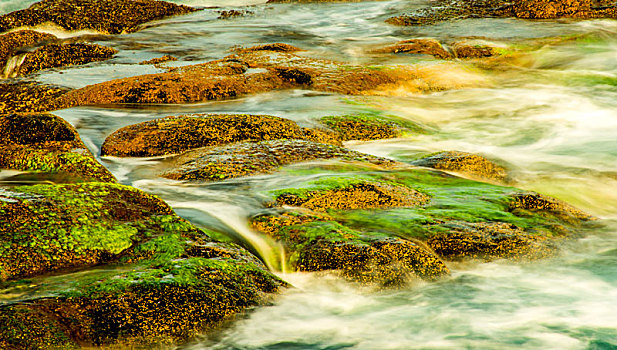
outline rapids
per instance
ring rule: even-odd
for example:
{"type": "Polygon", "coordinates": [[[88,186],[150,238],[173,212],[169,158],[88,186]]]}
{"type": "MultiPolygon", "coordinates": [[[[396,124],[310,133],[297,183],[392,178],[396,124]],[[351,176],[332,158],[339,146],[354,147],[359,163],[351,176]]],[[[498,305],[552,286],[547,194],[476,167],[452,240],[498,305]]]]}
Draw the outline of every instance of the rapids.
{"type": "MultiPolygon", "coordinates": [[[[416,282],[397,290],[375,290],[344,282],[328,275],[286,272],[280,247],[248,228],[247,218],[262,211],[259,199],[266,190],[296,184],[299,178],[284,172],[207,184],[184,184],[156,177],[166,159],[98,158],[121,182],[160,196],[192,223],[219,230],[261,256],[268,266],[294,285],[269,306],[260,308],[213,334],[186,345],[185,349],[520,349],[617,349],[617,110],[617,21],[528,21],[509,19],[472,19],[420,27],[394,27],[383,22],[388,17],[423,5],[424,1],[393,1],[293,4],[267,4],[260,0],[219,1],[209,0],[173,0],[178,3],[207,8],[203,11],[150,24],[139,32],[117,36],[93,35],[93,41],[120,50],[112,60],[38,73],[36,80],[75,88],[112,79],[163,71],[151,66],[139,66],[134,63],[168,54],[180,58],[169,66],[189,65],[223,57],[232,46],[249,46],[261,43],[284,42],[306,49],[309,56],[366,64],[435,64],[438,60],[410,55],[387,56],[366,53],[371,48],[418,36],[445,39],[478,35],[509,46],[514,41],[575,34],[593,34],[596,39],[540,49],[522,69],[479,69],[463,62],[455,63],[460,70],[444,71],[444,79],[475,79],[475,87],[425,94],[402,90],[387,92],[380,96],[347,96],[298,90],[265,93],[231,100],[187,105],[109,106],[72,108],[54,112],[75,126],[92,153],[99,154],[104,137],[123,126],[166,116],[193,113],[244,113],[277,115],[310,127],[320,116],[359,113],[393,114],[423,125],[429,133],[379,141],[345,143],[351,149],[404,161],[429,152],[455,150],[484,154],[505,161],[513,171],[515,186],[563,199],[598,217],[606,227],[566,246],[558,257],[538,262],[518,264],[504,262],[452,264],[453,276],[435,283],[416,282]],[[251,11],[247,16],[218,20],[219,11],[230,9],[251,11]]],[[[31,0],[1,1],[0,14],[31,5],[31,0]]],[[[4,293],[0,299],[20,298],[4,293]]]]}

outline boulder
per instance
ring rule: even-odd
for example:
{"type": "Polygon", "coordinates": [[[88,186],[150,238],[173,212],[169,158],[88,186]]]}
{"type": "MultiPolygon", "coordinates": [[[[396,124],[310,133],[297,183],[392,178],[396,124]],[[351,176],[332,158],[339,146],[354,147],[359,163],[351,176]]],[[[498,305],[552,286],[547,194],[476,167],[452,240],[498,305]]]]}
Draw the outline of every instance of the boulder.
{"type": "Polygon", "coordinates": [[[51,114],[0,114],[0,168],[37,172],[66,174],[76,179],[109,182],[116,182],[112,174],[98,162],[94,158],[86,148],[75,129],[63,119],[51,114]]]}
{"type": "Polygon", "coordinates": [[[482,156],[465,152],[451,151],[445,151],[432,154],[418,160],[412,162],[412,165],[428,167],[436,169],[457,172],[469,176],[476,179],[503,182],[508,182],[509,177],[506,169],[502,166],[482,156]]]}
{"type": "Polygon", "coordinates": [[[338,134],[341,140],[345,141],[354,140],[363,140],[363,141],[384,139],[400,137],[409,133],[424,133],[425,131],[422,127],[413,122],[393,116],[383,116],[371,114],[361,114],[357,115],[328,116],[320,118],[320,122],[338,134]]]}
{"type": "Polygon", "coordinates": [[[56,100],[70,90],[67,88],[37,83],[38,82],[20,80],[20,81],[0,83],[0,114],[20,112],[40,112],[49,111],[57,109],[56,100]]]}
{"type": "Polygon", "coordinates": [[[0,16],[0,32],[21,27],[31,27],[50,22],[66,30],[92,30],[109,34],[119,34],[123,32],[132,32],[138,30],[140,24],[166,17],[176,15],[186,14],[197,10],[190,7],[162,1],[150,0],[43,0],[32,5],[27,9],[16,11],[0,16]]]}

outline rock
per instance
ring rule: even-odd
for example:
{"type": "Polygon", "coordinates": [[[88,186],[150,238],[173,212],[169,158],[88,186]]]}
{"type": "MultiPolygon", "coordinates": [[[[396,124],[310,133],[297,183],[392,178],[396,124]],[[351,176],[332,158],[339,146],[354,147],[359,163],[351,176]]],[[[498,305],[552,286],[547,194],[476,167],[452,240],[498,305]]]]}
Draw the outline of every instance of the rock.
{"type": "Polygon", "coordinates": [[[342,146],[342,142],[340,138],[338,133],[329,130],[318,128],[302,128],[304,135],[304,139],[309,141],[313,141],[319,143],[332,144],[330,145],[342,146]]]}
{"type": "MultiPolygon", "coordinates": [[[[46,348],[111,345],[134,348],[155,347],[163,344],[182,343],[247,308],[265,303],[268,296],[287,284],[268,272],[257,258],[238,246],[216,242],[208,237],[209,231],[199,229],[180,218],[161,200],[130,187],[112,184],[86,183],[69,185],[42,185],[8,188],[0,191],[0,269],[3,279],[12,279],[70,267],[79,267],[114,262],[106,268],[65,275],[64,282],[46,287],[44,276],[29,284],[29,297],[22,301],[0,306],[0,346],[13,349],[46,348]],[[43,296],[37,291],[46,288],[43,296]]],[[[2,288],[23,285],[20,281],[4,283],[2,288]]]]}
{"type": "Polygon", "coordinates": [[[385,239],[406,239],[437,259],[450,260],[480,259],[485,260],[501,259],[526,260],[543,258],[554,254],[562,241],[579,235],[592,227],[588,222],[592,217],[562,202],[533,193],[515,192],[511,188],[463,179],[432,170],[422,169],[391,169],[378,172],[340,173],[321,170],[319,179],[300,181],[292,188],[278,188],[268,192],[272,199],[266,206],[286,209],[283,213],[259,215],[252,220],[254,228],[279,240],[289,249],[291,265],[297,268],[322,270],[317,266],[340,269],[346,259],[350,259],[350,252],[357,239],[368,244],[385,239]],[[334,264],[336,253],[344,256],[339,265],[334,264]],[[308,246],[312,247],[309,255],[304,255],[308,246]],[[304,259],[300,268],[299,257],[304,259]],[[411,198],[410,202],[399,198],[411,198]],[[309,259],[317,259],[314,264],[309,259]]]}
{"type": "Polygon", "coordinates": [[[222,10],[224,11],[219,11],[219,15],[218,19],[227,19],[237,17],[245,16],[254,14],[254,12],[253,11],[245,10],[222,10]]]}
{"type": "Polygon", "coordinates": [[[74,65],[78,65],[110,59],[113,55],[117,53],[115,49],[94,44],[76,43],[69,43],[67,44],[49,44],[41,47],[32,52],[25,54],[24,60],[14,72],[15,76],[24,76],[48,68],[62,67],[74,65]]]}
{"type": "Polygon", "coordinates": [[[322,117],[319,121],[338,134],[341,140],[345,141],[354,140],[375,140],[400,137],[409,132],[420,133],[425,132],[419,125],[410,121],[392,116],[383,116],[367,114],[361,114],[359,115],[353,115],[331,116],[322,117]]]}
{"type": "Polygon", "coordinates": [[[433,280],[449,273],[448,268],[437,256],[416,243],[402,239],[383,237],[376,238],[367,236],[332,221],[322,221],[321,217],[293,213],[278,215],[264,215],[253,218],[252,223],[254,228],[268,234],[284,244],[289,254],[291,267],[300,271],[339,271],[343,276],[358,282],[394,286],[402,284],[414,276],[429,280],[433,280]]]}
{"type": "Polygon", "coordinates": [[[424,204],[428,201],[428,196],[407,187],[381,183],[361,182],[352,184],[346,187],[333,189],[325,191],[314,191],[295,193],[287,193],[279,195],[275,200],[278,205],[298,206],[316,211],[325,211],[328,209],[344,209],[348,210],[355,209],[385,208],[396,207],[409,207],[424,204]]]}
{"type": "Polygon", "coordinates": [[[270,44],[264,44],[246,48],[240,48],[235,50],[240,53],[246,52],[263,51],[286,52],[291,52],[304,51],[297,47],[288,44],[282,43],[274,43],[270,44]]]}
{"type": "Polygon", "coordinates": [[[0,16],[0,32],[26,26],[31,27],[50,22],[59,26],[66,30],[94,30],[102,33],[113,34],[119,34],[123,32],[133,32],[138,30],[140,24],[170,16],[190,13],[197,10],[190,7],[161,1],[149,0],[44,0],[34,4],[28,8],[0,16]]]}
{"type": "Polygon", "coordinates": [[[50,114],[2,114],[0,118],[0,168],[39,172],[67,174],[74,178],[107,182],[116,182],[115,178],[107,169],[97,162],[87,149],[74,128],[61,118],[50,114]]]}
{"type": "Polygon", "coordinates": [[[509,177],[506,169],[502,166],[481,156],[465,152],[451,151],[445,151],[432,154],[423,158],[412,162],[412,165],[428,167],[436,169],[457,172],[469,176],[476,179],[497,181],[500,182],[508,182],[509,177]]]}
{"type": "Polygon", "coordinates": [[[447,59],[452,57],[452,54],[445,49],[438,40],[425,38],[421,38],[415,39],[401,41],[393,45],[371,51],[374,53],[400,53],[423,54],[430,55],[442,59],[447,59]]]}
{"type": "Polygon", "coordinates": [[[37,32],[30,30],[20,30],[14,32],[8,33],[0,36],[0,65],[5,71],[7,62],[15,53],[18,49],[31,46],[43,42],[56,40],[57,38],[50,34],[37,32]]]}
{"type": "Polygon", "coordinates": [[[463,41],[454,43],[451,47],[454,54],[456,58],[460,58],[464,59],[471,58],[479,58],[490,57],[498,55],[499,53],[495,47],[486,44],[476,43],[463,41]]]}
{"type": "Polygon", "coordinates": [[[313,160],[335,158],[344,160],[370,163],[385,167],[392,167],[400,164],[390,160],[369,155],[346,149],[341,147],[302,140],[272,140],[274,141],[245,142],[222,146],[198,149],[186,152],[175,159],[171,169],[163,173],[163,177],[176,180],[196,180],[207,181],[218,180],[271,172],[285,165],[313,160]]]}
{"type": "MultiPolygon", "coordinates": [[[[200,114],[188,116],[169,117],[127,126],[118,130],[107,137],[101,148],[101,154],[123,157],[133,157],[154,156],[179,153],[196,148],[218,145],[250,140],[262,141],[263,140],[317,138],[315,132],[311,131],[309,137],[294,121],[272,116],[246,115],[209,115],[200,114]]],[[[325,141],[329,141],[324,136],[320,138],[325,141]]]]}
{"type": "Polygon", "coordinates": [[[150,60],[146,60],[139,63],[141,65],[155,65],[171,61],[177,61],[177,58],[170,55],[165,55],[163,56],[158,58],[154,58],[150,60]]]}
{"type": "Polygon", "coordinates": [[[19,112],[35,112],[50,111],[58,108],[56,102],[58,98],[70,90],[62,87],[43,84],[35,82],[22,80],[15,82],[0,83],[0,114],[19,112]]]}
{"type": "Polygon", "coordinates": [[[353,66],[325,60],[313,59],[287,52],[269,51],[276,48],[248,48],[240,53],[207,63],[175,68],[168,72],[124,78],[87,86],[70,92],[58,100],[58,107],[65,108],[84,105],[132,103],[178,104],[227,99],[245,95],[283,89],[304,89],[354,95],[377,95],[399,90],[425,92],[479,85],[477,77],[471,77],[467,71],[465,78],[458,74],[446,75],[443,71],[454,67],[362,66],[353,66]]]}
{"type": "Polygon", "coordinates": [[[429,238],[426,243],[437,254],[447,260],[459,260],[465,258],[488,260],[497,259],[531,260],[549,257],[555,253],[556,245],[545,236],[530,234],[515,225],[501,222],[471,223],[453,221],[440,225],[440,228],[448,231],[447,233],[434,235],[429,238]]]}
{"type": "Polygon", "coordinates": [[[418,10],[411,13],[390,18],[386,22],[391,24],[408,26],[425,25],[447,20],[457,20],[469,18],[476,18],[513,17],[529,19],[545,19],[568,18],[586,19],[593,18],[617,18],[617,8],[614,2],[607,4],[603,2],[595,3],[590,0],[545,0],[541,1],[529,0],[517,0],[513,1],[499,0],[475,0],[471,1],[453,0],[439,0],[432,2],[431,7],[418,10]]]}

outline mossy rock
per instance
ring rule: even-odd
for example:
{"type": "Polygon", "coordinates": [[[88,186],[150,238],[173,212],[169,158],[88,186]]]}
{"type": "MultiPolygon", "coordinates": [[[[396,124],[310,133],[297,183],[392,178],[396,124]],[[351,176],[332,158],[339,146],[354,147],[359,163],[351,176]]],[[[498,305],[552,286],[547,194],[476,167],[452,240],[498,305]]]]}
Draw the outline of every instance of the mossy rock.
{"type": "Polygon", "coordinates": [[[360,162],[374,164],[378,166],[387,168],[403,165],[391,160],[361,153],[337,146],[302,140],[272,140],[274,141],[245,142],[222,146],[205,148],[189,151],[177,157],[173,162],[171,168],[162,174],[164,177],[177,180],[194,180],[211,181],[272,172],[283,166],[312,160],[333,159],[340,159],[353,162],[360,162]]]}
{"type": "MultiPolygon", "coordinates": [[[[74,206],[86,211],[115,195],[126,196],[114,199],[109,205],[120,213],[91,217],[89,223],[82,223],[82,229],[89,232],[90,243],[105,234],[115,253],[114,264],[89,273],[67,275],[65,283],[45,292],[46,298],[36,295],[37,282],[26,282],[35,285],[30,298],[0,307],[0,346],[13,349],[41,349],[112,345],[129,348],[168,345],[184,342],[249,308],[267,302],[271,294],[287,285],[268,271],[260,261],[245,250],[232,244],[218,243],[209,238],[210,231],[199,229],[173,214],[163,202],[134,189],[117,185],[112,185],[87,184],[89,193],[94,189],[99,195],[76,199],[74,206]],[[109,217],[130,229],[124,230],[125,234],[114,231],[100,232],[98,224],[109,217]],[[103,196],[100,191],[111,191],[103,196]]],[[[32,193],[21,192],[23,197],[52,190],[48,187],[34,186],[27,189],[32,193]]],[[[48,226],[54,226],[53,209],[48,209],[46,213],[49,218],[48,226]]],[[[67,192],[76,188],[53,188],[68,197],[67,192]]],[[[4,289],[22,281],[4,282],[4,289]]],[[[37,283],[44,287],[45,278],[37,283]]],[[[99,249],[102,241],[95,244],[99,249]]]]}
{"type": "Polygon", "coordinates": [[[445,151],[432,154],[412,162],[412,165],[428,167],[441,170],[451,171],[463,174],[479,180],[488,180],[507,183],[510,179],[506,168],[482,156],[465,152],[453,151],[445,151]]]}
{"type": "Polygon", "coordinates": [[[60,173],[72,176],[77,180],[92,180],[108,182],[116,182],[115,178],[107,169],[97,162],[87,149],[74,128],[61,118],[50,114],[0,114],[0,168],[49,173],[60,173]]]}
{"type": "Polygon", "coordinates": [[[284,205],[301,207],[317,211],[325,211],[329,209],[362,209],[418,206],[426,203],[429,199],[426,195],[404,186],[385,183],[357,182],[344,187],[331,189],[324,191],[310,191],[302,193],[285,193],[281,194],[276,197],[276,204],[280,206],[284,205]]]}
{"type": "Polygon", "coordinates": [[[140,24],[170,16],[189,13],[198,10],[190,7],[162,1],[147,0],[44,0],[31,5],[28,9],[16,11],[0,16],[0,32],[25,26],[35,26],[50,22],[59,26],[66,30],[94,30],[102,33],[117,34],[124,32],[132,32],[138,30],[140,24]]]}
{"type": "MultiPolygon", "coordinates": [[[[299,208],[282,216],[269,216],[266,225],[258,219],[253,221],[254,228],[287,242],[298,236],[306,240],[311,240],[310,227],[317,222],[335,222],[346,229],[368,237],[406,238],[414,242],[423,242],[428,250],[447,260],[457,260],[468,258],[491,260],[505,258],[515,260],[536,259],[551,256],[562,240],[578,236],[594,226],[592,217],[561,201],[538,194],[521,191],[511,187],[506,187],[459,178],[442,172],[424,169],[389,170],[388,171],[325,175],[322,169],[320,179],[300,183],[294,188],[282,188],[268,192],[274,205],[291,205],[299,208]],[[409,205],[393,205],[386,202],[379,207],[368,205],[364,207],[354,204],[363,197],[344,198],[347,205],[340,205],[337,200],[337,193],[355,193],[358,187],[365,183],[382,184],[387,188],[391,186],[404,187],[411,192],[420,194],[424,199],[409,205]],[[285,236],[276,236],[277,232],[287,227],[294,227],[296,231],[285,236]]],[[[380,203],[378,199],[371,203],[380,203]]]]}
{"type": "Polygon", "coordinates": [[[406,134],[417,133],[425,133],[426,131],[419,125],[410,121],[392,116],[384,116],[372,114],[360,114],[356,115],[328,116],[320,118],[320,122],[338,134],[343,141],[356,140],[376,140],[400,137],[406,134]]]}
{"type": "Polygon", "coordinates": [[[22,63],[14,73],[17,76],[24,76],[44,69],[69,66],[74,65],[78,65],[110,59],[113,55],[117,53],[115,49],[95,44],[79,43],[68,43],[66,44],[48,44],[26,54],[22,63]]]}
{"type": "Polygon", "coordinates": [[[160,215],[172,215],[172,210],[161,200],[129,187],[106,183],[83,183],[79,184],[22,186],[3,189],[0,193],[0,245],[0,279],[4,280],[36,275],[65,268],[88,266],[115,260],[149,234],[146,225],[151,218],[160,215]]]}
{"type": "Polygon", "coordinates": [[[23,112],[40,112],[49,111],[57,109],[57,105],[56,100],[71,89],[29,81],[21,81],[0,83],[0,114],[23,112]]]}
{"type": "Polygon", "coordinates": [[[361,283],[379,284],[385,286],[394,286],[404,284],[414,277],[433,280],[450,272],[441,259],[421,245],[411,241],[379,235],[372,235],[355,231],[336,222],[328,220],[327,216],[318,216],[293,212],[276,215],[262,215],[251,219],[254,228],[263,232],[283,243],[288,253],[290,267],[300,271],[337,271],[345,277],[361,283]]]}
{"type": "Polygon", "coordinates": [[[335,142],[335,139],[328,139],[328,134],[318,135],[318,131],[300,128],[296,123],[290,120],[273,116],[259,115],[207,115],[200,114],[194,115],[163,118],[127,126],[118,130],[107,137],[101,148],[101,154],[106,155],[129,157],[156,156],[183,152],[191,149],[209,146],[222,145],[242,141],[253,140],[260,141],[265,140],[317,138],[323,141],[335,142]]]}
{"type": "Polygon", "coordinates": [[[30,30],[18,30],[20,31],[11,32],[6,34],[0,35],[0,67],[5,68],[7,62],[20,48],[29,47],[42,42],[51,41],[58,39],[53,35],[30,30]]]}

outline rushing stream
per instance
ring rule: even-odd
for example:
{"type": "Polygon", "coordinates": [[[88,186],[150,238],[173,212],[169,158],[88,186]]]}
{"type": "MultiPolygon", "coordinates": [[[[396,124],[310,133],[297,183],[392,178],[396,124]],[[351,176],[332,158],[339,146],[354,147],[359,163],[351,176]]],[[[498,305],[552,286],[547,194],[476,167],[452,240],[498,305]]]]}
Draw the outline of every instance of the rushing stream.
{"type": "MultiPolygon", "coordinates": [[[[617,21],[599,20],[577,22],[500,19],[473,19],[421,27],[394,27],[383,22],[388,17],[427,3],[422,1],[396,1],[294,4],[268,4],[255,0],[233,0],[224,8],[211,8],[189,15],[152,23],[139,32],[116,36],[93,35],[93,41],[120,50],[113,60],[83,66],[40,72],[37,80],[76,88],[116,78],[163,71],[152,66],[138,66],[137,62],[168,54],[180,58],[170,66],[193,64],[227,56],[230,47],[282,41],[308,50],[306,56],[367,64],[433,64],[437,61],[426,57],[366,54],[369,48],[415,37],[430,37],[444,40],[460,37],[481,36],[500,42],[593,32],[598,40],[565,44],[536,51],[525,68],[481,70],[459,62],[460,70],[443,72],[451,79],[475,79],[476,87],[425,94],[399,90],[380,96],[347,96],[298,90],[265,93],[231,100],[188,105],[81,107],[53,112],[76,126],[87,146],[97,155],[106,136],[120,127],[165,116],[195,113],[241,113],[277,115],[310,127],[320,116],[359,113],[394,114],[422,125],[431,132],[395,139],[345,144],[354,150],[404,161],[433,151],[456,150],[482,154],[504,161],[512,170],[514,186],[561,198],[598,217],[606,227],[567,245],[556,258],[530,263],[503,262],[452,264],[453,275],[436,283],[417,282],[398,290],[376,290],[351,284],[323,274],[293,273],[285,268],[280,247],[249,228],[247,218],[263,210],[260,199],[265,190],[296,184],[299,176],[284,172],[210,184],[185,184],[156,177],[165,160],[100,158],[121,182],[160,196],[192,223],[224,232],[259,255],[270,267],[295,286],[276,298],[272,305],[260,308],[208,337],[186,345],[187,349],[542,349],[617,349],[617,21]],[[222,20],[217,18],[221,9],[249,10],[251,15],[222,20]]],[[[15,0],[0,3],[0,14],[22,8],[35,1],[15,0]]],[[[172,2],[205,7],[221,6],[216,0],[176,0],[172,2]]]]}

